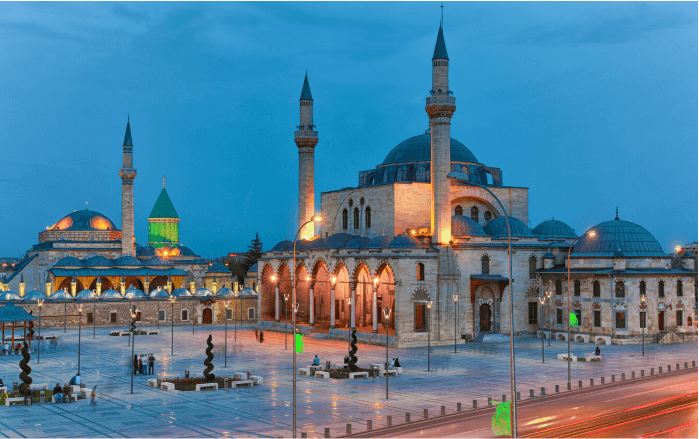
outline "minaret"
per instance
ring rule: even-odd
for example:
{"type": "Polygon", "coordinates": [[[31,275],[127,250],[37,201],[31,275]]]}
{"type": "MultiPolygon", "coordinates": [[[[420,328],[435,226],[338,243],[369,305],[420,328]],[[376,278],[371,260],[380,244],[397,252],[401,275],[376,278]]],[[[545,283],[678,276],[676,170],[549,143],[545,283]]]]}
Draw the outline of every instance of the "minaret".
{"type": "Polygon", "coordinates": [[[446,176],[450,171],[450,122],[455,109],[455,99],[449,90],[448,79],[448,68],[449,60],[445,44],[441,22],[432,61],[433,74],[431,96],[426,99],[426,110],[429,116],[431,132],[431,168],[432,198],[431,215],[432,243],[447,244],[451,241],[451,216],[450,183],[446,176]]]}
{"type": "MultiPolygon", "coordinates": [[[[314,203],[314,149],[318,141],[318,135],[313,124],[313,100],[307,76],[306,73],[300,99],[300,124],[295,134],[295,142],[298,148],[299,154],[299,199],[298,203],[299,219],[299,227],[310,219],[315,214],[314,203]]],[[[315,234],[314,223],[309,223],[298,236],[311,238],[315,234]]]]}
{"type": "Polygon", "coordinates": [[[123,147],[123,166],[119,171],[122,182],[122,255],[127,255],[134,256],[134,226],[133,183],[137,173],[133,166],[133,147],[130,128],[130,122],[127,118],[127,124],[123,147]]]}

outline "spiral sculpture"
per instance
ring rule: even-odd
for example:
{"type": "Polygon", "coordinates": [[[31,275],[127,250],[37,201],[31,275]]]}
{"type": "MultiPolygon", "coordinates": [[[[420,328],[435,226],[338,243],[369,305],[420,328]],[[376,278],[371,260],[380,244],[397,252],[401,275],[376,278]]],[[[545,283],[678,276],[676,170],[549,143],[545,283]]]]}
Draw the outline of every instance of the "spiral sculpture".
{"type": "Polygon", "coordinates": [[[212,373],[214,367],[211,360],[213,360],[214,356],[212,353],[212,350],[214,346],[212,342],[212,335],[210,334],[207,339],[207,346],[206,353],[207,357],[204,363],[206,367],[204,371],[204,377],[207,382],[214,381],[216,376],[212,373]]]}
{"type": "Polygon", "coordinates": [[[30,359],[30,355],[27,346],[26,341],[23,345],[21,352],[23,357],[19,364],[20,368],[22,371],[19,376],[23,383],[18,386],[19,393],[24,396],[28,396],[31,395],[31,391],[30,386],[33,380],[29,375],[32,369],[28,364],[30,359]]]}
{"type": "Polygon", "coordinates": [[[349,369],[351,372],[355,372],[359,369],[356,364],[359,358],[355,355],[358,349],[356,345],[357,341],[356,333],[356,329],[352,331],[351,337],[351,347],[350,354],[349,369]]]}

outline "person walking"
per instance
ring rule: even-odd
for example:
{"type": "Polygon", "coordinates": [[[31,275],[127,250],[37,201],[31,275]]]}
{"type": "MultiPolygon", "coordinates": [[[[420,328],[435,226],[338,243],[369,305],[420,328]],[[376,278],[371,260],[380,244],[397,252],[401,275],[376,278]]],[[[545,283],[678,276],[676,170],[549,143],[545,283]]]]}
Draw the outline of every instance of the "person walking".
{"type": "Polygon", "coordinates": [[[134,355],[133,366],[133,374],[136,375],[138,374],[139,366],[138,360],[138,356],[136,355],[134,355]]]}
{"type": "Polygon", "coordinates": [[[259,336],[259,342],[262,343],[264,342],[264,336],[263,331],[260,331],[259,336]]]}
{"type": "Polygon", "coordinates": [[[154,365],[155,359],[153,353],[151,353],[148,359],[148,374],[151,375],[154,373],[154,365]]]}
{"type": "Polygon", "coordinates": [[[96,395],[96,389],[97,385],[95,385],[92,390],[90,397],[90,405],[94,412],[96,405],[96,399],[95,401],[96,395]]]}

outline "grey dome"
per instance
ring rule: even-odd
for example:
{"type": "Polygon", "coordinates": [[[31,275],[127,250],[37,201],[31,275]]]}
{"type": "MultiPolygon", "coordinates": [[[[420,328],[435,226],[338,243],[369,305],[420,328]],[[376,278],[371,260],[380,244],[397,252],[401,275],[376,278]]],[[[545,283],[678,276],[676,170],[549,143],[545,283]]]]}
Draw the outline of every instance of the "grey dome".
{"type": "MultiPolygon", "coordinates": [[[[499,217],[492,220],[485,226],[484,230],[488,235],[495,236],[508,236],[507,224],[504,215],[503,217],[499,217]]],[[[530,230],[522,221],[513,217],[508,217],[510,225],[510,229],[511,235],[521,237],[532,236],[532,232],[530,230]]]]}
{"type": "Polygon", "coordinates": [[[344,248],[351,240],[355,238],[354,236],[346,233],[336,233],[327,238],[321,248],[328,249],[335,249],[344,248]]]}
{"type": "Polygon", "coordinates": [[[10,291],[5,291],[7,292],[0,292],[0,301],[15,300],[22,300],[19,295],[15,293],[10,291]]]}
{"type": "Polygon", "coordinates": [[[171,266],[170,262],[166,259],[159,256],[155,256],[143,262],[143,265],[150,266],[171,266]]]}
{"type": "Polygon", "coordinates": [[[325,238],[317,238],[311,242],[307,248],[310,249],[317,249],[322,248],[322,247],[325,242],[325,238]]]}
{"type": "Polygon", "coordinates": [[[44,299],[48,298],[44,292],[36,290],[34,290],[24,294],[26,295],[22,298],[25,300],[29,300],[44,299]]]}
{"type": "Polygon", "coordinates": [[[96,267],[111,267],[112,265],[111,261],[105,257],[103,256],[94,256],[85,261],[85,262],[84,266],[93,268],[96,267]]]}
{"type": "Polygon", "coordinates": [[[209,289],[205,288],[201,288],[197,290],[196,289],[195,296],[201,297],[212,296],[213,294],[209,289]]]}
{"type": "Polygon", "coordinates": [[[73,298],[71,294],[65,290],[58,290],[54,292],[53,292],[49,298],[50,299],[71,299],[73,298]]]}
{"type": "Polygon", "coordinates": [[[581,256],[613,257],[615,252],[623,252],[626,257],[667,257],[658,241],[643,227],[631,222],[617,219],[605,222],[590,228],[574,247],[572,255],[581,256]],[[590,236],[591,231],[595,231],[595,236],[590,236]]]}
{"type": "MultiPolygon", "coordinates": [[[[305,239],[301,239],[296,242],[296,249],[297,251],[301,250],[305,250],[309,248],[309,246],[315,241],[310,241],[305,239]]],[[[293,250],[293,245],[292,248],[293,250]]]]}
{"type": "Polygon", "coordinates": [[[543,255],[544,260],[545,259],[555,259],[555,256],[550,252],[548,252],[543,255]]]}
{"type": "Polygon", "coordinates": [[[403,234],[397,236],[392,240],[388,246],[388,248],[422,248],[422,246],[418,240],[414,237],[403,234]]]}
{"type": "Polygon", "coordinates": [[[76,294],[75,298],[80,299],[92,299],[97,297],[95,293],[91,290],[86,289],[81,291],[76,294]]]}
{"type": "Polygon", "coordinates": [[[140,298],[147,297],[147,296],[144,292],[139,289],[131,287],[125,291],[125,293],[124,297],[131,298],[140,298]]]}
{"type": "Polygon", "coordinates": [[[216,294],[216,296],[226,296],[224,297],[230,296],[234,296],[234,295],[233,291],[229,288],[225,287],[222,287],[216,294]]]}
{"type": "Polygon", "coordinates": [[[100,296],[99,297],[103,299],[123,299],[123,297],[120,292],[113,290],[108,290],[103,292],[102,292],[100,296]]]}
{"type": "Polygon", "coordinates": [[[105,216],[99,213],[85,209],[86,210],[76,211],[67,215],[48,229],[50,230],[87,231],[118,230],[113,222],[105,216]]]}
{"type": "Polygon", "coordinates": [[[231,272],[228,268],[228,267],[223,264],[218,262],[210,263],[207,273],[226,273],[230,274],[231,272]]]}
{"type": "Polygon", "coordinates": [[[271,251],[292,251],[293,249],[293,242],[288,240],[283,240],[278,243],[273,247],[271,251]]]}
{"type": "Polygon", "coordinates": [[[141,266],[141,262],[139,260],[132,256],[127,255],[119,258],[114,261],[113,265],[117,267],[126,267],[141,266]]]}
{"type": "Polygon", "coordinates": [[[536,226],[531,232],[535,235],[539,235],[543,237],[577,238],[577,236],[572,228],[566,224],[560,221],[554,219],[545,221],[536,226]]]}
{"type": "Polygon", "coordinates": [[[486,232],[484,231],[483,227],[470,217],[464,216],[452,216],[451,221],[452,235],[462,235],[483,236],[487,236],[486,232]]]}
{"type": "Polygon", "coordinates": [[[150,292],[149,297],[169,297],[167,290],[157,288],[150,292]]]}
{"type": "Polygon", "coordinates": [[[257,272],[258,270],[258,263],[256,262],[246,271],[249,272],[257,272]]]}
{"type": "MultiPolygon", "coordinates": [[[[431,134],[421,134],[405,140],[392,149],[386,157],[382,164],[384,165],[411,162],[431,162],[431,134]]],[[[476,157],[465,145],[451,137],[451,162],[460,162],[479,163],[476,157]]]]}
{"type": "Polygon", "coordinates": [[[185,288],[179,288],[175,290],[174,290],[172,294],[172,296],[178,297],[191,296],[193,296],[192,295],[189,290],[188,290],[185,288]]]}
{"type": "Polygon", "coordinates": [[[56,267],[83,267],[84,265],[81,261],[74,257],[70,256],[61,259],[53,266],[56,267]]]}
{"type": "Polygon", "coordinates": [[[250,296],[255,296],[258,294],[252,288],[246,287],[242,289],[240,295],[249,297],[250,296]]]}
{"type": "Polygon", "coordinates": [[[372,240],[367,237],[358,236],[348,242],[345,248],[350,249],[358,249],[366,247],[366,245],[372,240]]]}
{"type": "Polygon", "coordinates": [[[137,255],[140,256],[152,256],[156,255],[156,252],[154,248],[150,246],[146,246],[144,247],[137,247],[137,255]]]}
{"type": "Polygon", "coordinates": [[[387,236],[383,235],[382,236],[378,236],[372,239],[365,247],[366,248],[387,248],[389,245],[391,240],[387,237],[387,236]]]}
{"type": "Polygon", "coordinates": [[[192,257],[196,256],[195,252],[189,248],[184,246],[180,246],[179,248],[180,252],[180,256],[185,256],[192,257]]]}

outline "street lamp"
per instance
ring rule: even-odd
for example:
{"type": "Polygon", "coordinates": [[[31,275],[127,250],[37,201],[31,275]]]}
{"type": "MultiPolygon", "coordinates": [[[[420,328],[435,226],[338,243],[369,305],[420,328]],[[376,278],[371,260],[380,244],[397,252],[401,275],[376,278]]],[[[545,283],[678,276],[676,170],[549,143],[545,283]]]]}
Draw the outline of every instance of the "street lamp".
{"type": "MultiPolygon", "coordinates": [[[[547,323],[548,323],[549,336],[548,337],[548,344],[550,348],[551,344],[550,345],[551,338],[551,310],[549,305],[548,319],[547,323]]],[[[549,291],[547,291],[546,294],[546,298],[550,300],[551,294],[553,294],[549,291]]]]}
{"type": "Polygon", "coordinates": [[[546,297],[540,297],[538,299],[541,305],[541,313],[540,326],[542,338],[542,363],[544,363],[544,341],[545,335],[543,331],[543,314],[544,310],[543,306],[546,300],[546,297]]]}
{"type": "Polygon", "coordinates": [[[347,296],[348,310],[348,353],[351,352],[351,343],[350,339],[351,333],[351,310],[352,300],[351,296],[347,296]]]}
{"type": "Polygon", "coordinates": [[[388,370],[389,367],[388,352],[389,341],[388,336],[388,331],[389,321],[391,313],[391,309],[392,308],[388,307],[383,308],[383,313],[385,321],[386,339],[386,361],[385,366],[386,388],[386,399],[390,398],[389,397],[389,386],[388,379],[389,375],[388,370]]]}
{"type": "MultiPolygon", "coordinates": [[[[235,313],[235,305],[234,307],[234,313],[233,311],[234,317],[234,341],[238,342],[237,341],[237,317],[235,313]]],[[[240,302],[238,300],[239,291],[235,290],[237,291],[234,291],[234,297],[236,298],[236,302],[240,302]]],[[[241,325],[242,323],[242,314],[241,316],[241,325]]],[[[242,308],[241,310],[241,315],[242,313],[242,308]]]]}
{"type": "Polygon", "coordinates": [[[375,276],[373,280],[373,286],[372,309],[372,333],[378,333],[377,310],[377,291],[379,284],[380,280],[378,276],[375,276]]]}
{"type": "Polygon", "coordinates": [[[169,300],[171,303],[171,356],[174,356],[174,305],[176,300],[176,296],[174,296],[170,295],[169,300]]]}
{"type": "Polygon", "coordinates": [[[507,211],[499,199],[488,187],[470,181],[470,176],[462,173],[451,172],[447,174],[447,178],[455,182],[471,186],[476,186],[486,191],[496,200],[504,215],[508,233],[508,286],[510,306],[510,349],[511,383],[511,395],[512,407],[511,414],[512,438],[517,437],[517,411],[516,388],[515,362],[514,343],[514,338],[515,334],[514,327],[514,301],[512,293],[512,250],[511,229],[507,211]]]}
{"type": "MultiPolygon", "coordinates": [[[[96,303],[93,298],[93,339],[97,338],[96,337],[96,303]]],[[[96,295],[95,290],[93,290],[93,294],[94,292],[96,297],[96,295]]]]}
{"type": "Polygon", "coordinates": [[[81,330],[82,312],[83,306],[82,304],[78,306],[79,318],[79,340],[78,361],[78,376],[80,373],[80,369],[81,349],[81,330]]]}
{"type": "MultiPolygon", "coordinates": [[[[644,308],[641,313],[643,316],[641,323],[642,323],[642,356],[646,355],[645,354],[645,338],[646,316],[646,312],[644,308]]],[[[641,296],[641,300],[642,304],[645,304],[646,300],[646,295],[644,294],[642,295],[641,296]]]]}
{"type": "Polygon", "coordinates": [[[287,337],[288,339],[288,304],[289,294],[285,292],[284,297],[284,301],[285,327],[285,350],[288,350],[287,337]]]}
{"type": "MultiPolygon", "coordinates": [[[[292,367],[293,385],[293,438],[296,438],[297,430],[297,418],[296,395],[296,336],[295,338],[296,330],[296,312],[292,315],[293,331],[294,336],[292,341],[293,347],[293,363],[292,367]]],[[[295,236],[293,250],[293,258],[292,260],[294,269],[292,271],[292,276],[295,275],[296,245],[298,237],[302,229],[307,225],[314,222],[318,223],[322,221],[322,217],[318,215],[315,215],[308,221],[301,225],[295,236]]],[[[294,281],[292,278],[292,303],[296,304],[295,308],[299,307],[296,303],[296,286],[294,281]]]]}
{"type": "Polygon", "coordinates": [[[458,296],[459,295],[456,294],[452,295],[452,296],[454,303],[454,310],[455,314],[454,325],[454,352],[457,353],[457,317],[458,311],[457,313],[458,305],[458,296]]]}
{"type": "MultiPolygon", "coordinates": [[[[133,342],[131,344],[132,349],[131,360],[134,358],[135,332],[137,312],[138,311],[134,303],[130,309],[131,315],[131,333],[133,338],[133,342]]],[[[132,370],[131,377],[131,394],[133,394],[133,379],[135,372],[135,370],[132,370]]],[[[131,368],[133,369],[133,364],[131,368]]]]}
{"type": "Polygon", "coordinates": [[[224,367],[227,367],[227,324],[228,318],[227,316],[228,306],[230,302],[228,299],[228,301],[224,300],[223,303],[224,303],[225,311],[224,315],[225,327],[225,334],[224,355],[224,367]]]}
{"type": "Polygon", "coordinates": [[[433,302],[432,300],[428,300],[426,303],[427,309],[427,317],[426,322],[428,337],[428,349],[427,353],[428,365],[428,371],[430,371],[430,317],[430,312],[433,302]]]}
{"type": "Polygon", "coordinates": [[[44,299],[37,299],[37,301],[39,308],[39,331],[38,344],[37,359],[37,363],[40,363],[41,340],[41,319],[42,309],[44,301],[44,299]]]}

